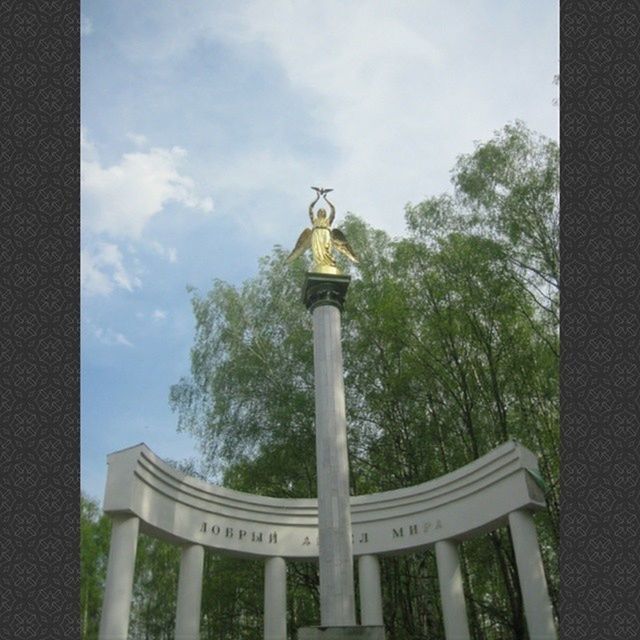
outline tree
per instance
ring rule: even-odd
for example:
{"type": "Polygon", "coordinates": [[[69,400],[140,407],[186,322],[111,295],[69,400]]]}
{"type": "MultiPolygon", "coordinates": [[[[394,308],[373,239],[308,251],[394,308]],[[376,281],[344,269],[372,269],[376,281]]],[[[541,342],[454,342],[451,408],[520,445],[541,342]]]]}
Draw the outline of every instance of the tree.
{"type": "Polygon", "coordinates": [[[104,587],[109,546],[110,524],[108,518],[102,514],[98,502],[81,493],[80,514],[80,573],[81,583],[80,587],[81,597],[81,627],[83,640],[97,640],[104,587]]]}
{"type": "Polygon", "coordinates": [[[425,239],[439,238],[454,231],[461,231],[495,239],[514,268],[514,272],[524,289],[543,310],[551,315],[550,322],[558,324],[559,252],[559,151],[555,142],[533,133],[521,122],[517,121],[496,134],[492,140],[478,145],[473,153],[459,157],[452,179],[455,189],[455,197],[445,195],[428,199],[417,205],[407,207],[407,221],[410,231],[418,237],[425,239]]]}

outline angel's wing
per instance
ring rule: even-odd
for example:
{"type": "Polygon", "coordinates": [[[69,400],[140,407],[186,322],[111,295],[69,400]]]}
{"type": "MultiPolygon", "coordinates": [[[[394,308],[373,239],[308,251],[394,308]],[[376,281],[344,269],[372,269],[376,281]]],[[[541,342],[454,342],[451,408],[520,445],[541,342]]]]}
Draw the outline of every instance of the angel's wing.
{"type": "Polygon", "coordinates": [[[287,262],[290,262],[302,254],[305,250],[311,246],[312,229],[306,228],[300,235],[294,248],[287,258],[287,262]]]}
{"type": "Polygon", "coordinates": [[[338,229],[333,229],[331,233],[333,245],[336,249],[338,251],[355,263],[359,263],[359,260],[350,246],[344,234],[338,229]]]}

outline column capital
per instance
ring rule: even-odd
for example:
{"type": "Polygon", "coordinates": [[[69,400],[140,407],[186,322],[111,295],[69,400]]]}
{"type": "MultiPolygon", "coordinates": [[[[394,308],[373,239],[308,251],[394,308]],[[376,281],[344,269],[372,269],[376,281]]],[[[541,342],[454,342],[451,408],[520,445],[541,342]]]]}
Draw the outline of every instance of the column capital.
{"type": "Polygon", "coordinates": [[[307,272],[303,288],[303,301],[308,310],[311,312],[318,306],[327,305],[336,306],[341,312],[343,307],[344,302],[351,277],[347,275],[338,275],[307,272]]]}

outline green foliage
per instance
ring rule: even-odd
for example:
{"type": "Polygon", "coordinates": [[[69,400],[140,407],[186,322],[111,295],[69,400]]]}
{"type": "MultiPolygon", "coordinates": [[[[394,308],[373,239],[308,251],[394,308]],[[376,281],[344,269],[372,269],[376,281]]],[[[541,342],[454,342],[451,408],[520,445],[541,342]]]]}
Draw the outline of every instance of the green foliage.
{"type": "Polygon", "coordinates": [[[299,300],[300,293],[297,281],[284,266],[284,251],[276,250],[270,258],[262,260],[258,277],[237,289],[217,280],[206,297],[194,292],[193,307],[197,325],[195,343],[192,352],[192,379],[182,381],[171,389],[171,405],[179,410],[179,427],[195,433],[203,440],[206,458],[211,469],[217,470],[220,465],[233,460],[234,468],[226,467],[227,483],[243,490],[254,490],[258,487],[268,495],[294,495],[292,487],[306,495],[316,485],[313,459],[301,467],[297,452],[308,449],[314,442],[313,411],[312,347],[310,321],[299,300]],[[247,485],[242,473],[243,465],[251,465],[253,480],[247,485]]]}
{"type": "Polygon", "coordinates": [[[97,502],[82,494],[80,505],[80,546],[81,596],[81,627],[83,640],[97,640],[99,624],[109,545],[110,525],[109,519],[101,513],[97,502]]]}
{"type": "Polygon", "coordinates": [[[177,585],[180,551],[178,547],[161,540],[141,534],[138,539],[130,628],[130,640],[174,640],[177,585]]]}
{"type": "MultiPolygon", "coordinates": [[[[554,607],[557,603],[558,475],[558,152],[555,144],[534,135],[518,122],[459,159],[453,173],[455,192],[406,207],[408,237],[393,239],[350,214],[342,226],[361,259],[353,278],[342,320],[352,491],[359,494],[408,486],[442,475],[479,457],[507,439],[516,439],[539,454],[548,508],[536,518],[554,607]]],[[[179,417],[179,428],[195,434],[202,443],[205,467],[222,476],[225,485],[240,490],[281,497],[313,497],[316,485],[311,318],[299,299],[306,263],[286,265],[284,251],[278,248],[261,261],[259,274],[238,288],[217,280],[207,294],[192,291],[196,333],[191,355],[192,375],[171,388],[171,404],[179,417]]],[[[509,531],[500,530],[462,545],[463,574],[473,640],[526,639],[523,608],[509,531]]],[[[206,555],[202,639],[261,638],[262,574],[261,564],[206,555]]],[[[397,640],[420,637],[443,638],[435,561],[430,552],[382,561],[384,611],[388,637],[397,640]]],[[[138,583],[140,601],[150,608],[151,637],[163,638],[173,612],[176,557],[144,546],[140,572],[153,565],[164,577],[138,583]],[[163,592],[164,609],[151,594],[152,588],[163,592]]],[[[289,630],[318,622],[318,575],[312,564],[289,563],[289,630]]]]}
{"type": "Polygon", "coordinates": [[[512,125],[508,125],[491,140],[483,144],[478,144],[474,153],[460,157],[453,172],[454,195],[431,198],[415,206],[408,205],[406,212],[407,222],[411,234],[426,241],[441,238],[453,232],[475,234],[494,239],[512,266],[513,272],[527,293],[543,312],[551,316],[547,321],[555,325],[558,321],[559,245],[559,151],[556,143],[533,133],[520,121],[512,125]]]}

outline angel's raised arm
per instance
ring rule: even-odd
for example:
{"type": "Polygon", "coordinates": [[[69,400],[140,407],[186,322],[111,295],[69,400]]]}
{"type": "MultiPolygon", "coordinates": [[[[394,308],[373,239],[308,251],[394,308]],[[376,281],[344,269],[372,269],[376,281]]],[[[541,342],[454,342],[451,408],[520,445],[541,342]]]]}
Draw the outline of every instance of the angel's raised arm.
{"type": "Polygon", "coordinates": [[[313,223],[313,208],[320,198],[321,197],[320,192],[317,192],[317,194],[316,198],[309,206],[308,212],[311,223],[313,223]]]}
{"type": "Polygon", "coordinates": [[[334,220],[335,216],[335,208],[333,204],[329,201],[326,195],[327,194],[324,194],[324,198],[330,208],[329,223],[330,224],[332,224],[334,220]]]}

